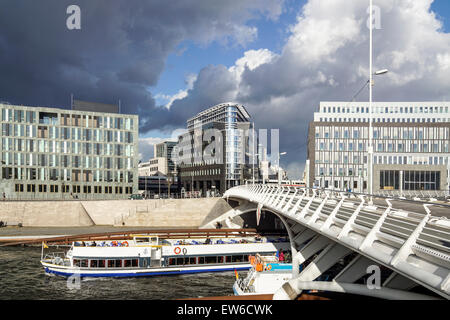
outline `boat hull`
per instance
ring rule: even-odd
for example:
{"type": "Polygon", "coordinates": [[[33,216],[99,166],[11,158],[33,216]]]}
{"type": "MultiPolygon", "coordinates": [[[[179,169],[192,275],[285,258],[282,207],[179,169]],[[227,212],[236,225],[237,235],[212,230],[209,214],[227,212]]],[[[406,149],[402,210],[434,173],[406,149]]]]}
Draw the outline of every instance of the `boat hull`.
{"type": "Polygon", "coordinates": [[[81,278],[90,277],[103,277],[101,278],[110,277],[116,278],[127,277],[147,277],[169,275],[194,274],[195,273],[221,272],[232,271],[245,271],[251,268],[250,264],[231,265],[219,266],[190,267],[176,268],[169,267],[161,268],[140,268],[121,270],[97,270],[81,269],[69,267],[50,265],[42,263],[46,273],[65,277],[78,276],[81,278]]]}

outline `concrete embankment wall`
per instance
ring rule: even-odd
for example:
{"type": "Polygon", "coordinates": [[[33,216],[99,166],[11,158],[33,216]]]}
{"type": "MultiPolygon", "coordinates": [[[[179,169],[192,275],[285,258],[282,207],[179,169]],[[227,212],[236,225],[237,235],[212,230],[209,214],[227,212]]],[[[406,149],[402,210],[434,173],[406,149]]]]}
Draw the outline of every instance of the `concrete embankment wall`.
{"type": "Polygon", "coordinates": [[[77,201],[5,201],[0,203],[0,220],[5,222],[9,225],[16,225],[21,222],[23,226],[47,226],[51,227],[62,226],[92,226],[94,223],[82,206],[81,202],[77,201]]]}
{"type": "Polygon", "coordinates": [[[224,199],[218,198],[200,198],[198,199],[173,199],[139,200],[115,200],[93,201],[10,201],[0,202],[0,220],[12,225],[20,223],[24,226],[35,227],[47,226],[52,227],[87,226],[100,225],[166,227],[199,227],[207,217],[223,213],[231,209],[224,199]]]}

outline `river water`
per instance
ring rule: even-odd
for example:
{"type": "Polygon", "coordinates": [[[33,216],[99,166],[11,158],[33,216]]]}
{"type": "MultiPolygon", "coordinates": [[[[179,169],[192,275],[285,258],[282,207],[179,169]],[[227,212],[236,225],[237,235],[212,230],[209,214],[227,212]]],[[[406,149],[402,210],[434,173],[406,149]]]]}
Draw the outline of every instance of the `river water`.
{"type": "MultiPolygon", "coordinates": [[[[208,273],[135,278],[118,278],[82,279],[79,287],[68,284],[65,278],[58,276],[45,274],[40,262],[41,248],[35,247],[2,247],[0,251],[0,300],[19,299],[33,300],[37,299],[60,300],[97,299],[101,300],[152,299],[170,300],[175,299],[233,295],[232,286],[235,280],[234,272],[208,273]]],[[[65,250],[60,248],[60,252],[65,250]]]]}

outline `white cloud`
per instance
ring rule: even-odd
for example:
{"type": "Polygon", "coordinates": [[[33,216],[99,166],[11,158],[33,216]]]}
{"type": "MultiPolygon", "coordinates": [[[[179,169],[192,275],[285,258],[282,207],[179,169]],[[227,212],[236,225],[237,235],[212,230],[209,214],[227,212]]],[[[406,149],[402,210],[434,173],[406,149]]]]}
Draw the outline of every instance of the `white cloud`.
{"type": "Polygon", "coordinates": [[[192,89],[195,81],[196,81],[197,77],[197,75],[192,73],[187,75],[185,80],[186,86],[185,90],[181,89],[175,94],[173,95],[168,95],[160,93],[159,93],[155,95],[155,99],[158,99],[168,101],[165,105],[166,108],[169,109],[175,100],[180,100],[188,96],[188,91],[192,89]]]}
{"type": "Polygon", "coordinates": [[[239,79],[246,67],[250,70],[253,70],[259,66],[263,64],[269,63],[278,55],[267,49],[260,49],[258,50],[251,50],[244,52],[243,57],[239,58],[232,67],[229,68],[229,71],[235,73],[237,80],[241,80],[239,79]]]}

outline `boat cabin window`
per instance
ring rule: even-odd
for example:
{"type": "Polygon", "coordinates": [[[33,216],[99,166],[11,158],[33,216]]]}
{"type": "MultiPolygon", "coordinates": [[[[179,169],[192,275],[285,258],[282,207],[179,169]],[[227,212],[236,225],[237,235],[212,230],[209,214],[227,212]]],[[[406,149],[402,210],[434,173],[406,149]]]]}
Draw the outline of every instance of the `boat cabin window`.
{"type": "Polygon", "coordinates": [[[206,264],[213,264],[217,263],[217,256],[209,256],[205,257],[206,264]]]}
{"type": "Polygon", "coordinates": [[[138,259],[124,259],[124,266],[125,268],[130,267],[138,267],[138,259]]]}
{"type": "Polygon", "coordinates": [[[192,264],[196,264],[197,263],[196,259],[197,260],[195,257],[191,257],[189,258],[185,258],[185,264],[192,264]],[[188,262],[186,263],[186,260],[188,260],[188,262]]]}
{"type": "Polygon", "coordinates": [[[248,260],[248,255],[233,255],[232,258],[232,262],[247,262],[248,260]]]}
{"type": "Polygon", "coordinates": [[[213,256],[189,257],[185,257],[167,258],[167,265],[171,266],[180,265],[206,264],[213,264],[220,263],[218,264],[227,263],[243,263],[249,261],[249,255],[232,255],[228,256],[213,256]]]}
{"type": "Polygon", "coordinates": [[[78,267],[82,267],[99,268],[112,268],[133,267],[138,267],[139,265],[139,259],[107,259],[109,260],[101,259],[74,259],[73,262],[74,266],[78,267]]]}

